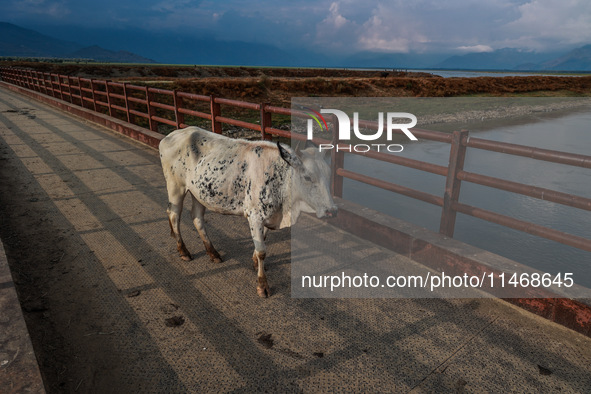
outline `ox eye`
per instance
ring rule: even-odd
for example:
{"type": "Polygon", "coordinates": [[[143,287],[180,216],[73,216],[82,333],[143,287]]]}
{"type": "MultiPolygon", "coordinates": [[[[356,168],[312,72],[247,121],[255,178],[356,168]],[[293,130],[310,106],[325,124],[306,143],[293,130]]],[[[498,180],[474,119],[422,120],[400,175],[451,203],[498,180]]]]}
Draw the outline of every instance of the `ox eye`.
{"type": "Polygon", "coordinates": [[[308,182],[312,182],[312,180],[310,176],[306,175],[305,174],[304,179],[308,182]]]}

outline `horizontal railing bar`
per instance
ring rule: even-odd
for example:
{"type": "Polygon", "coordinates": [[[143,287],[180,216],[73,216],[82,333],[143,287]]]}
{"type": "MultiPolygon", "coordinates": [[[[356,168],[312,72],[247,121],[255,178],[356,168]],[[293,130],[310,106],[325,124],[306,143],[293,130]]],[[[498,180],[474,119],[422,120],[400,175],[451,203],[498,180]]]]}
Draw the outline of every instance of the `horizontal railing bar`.
{"type": "Polygon", "coordinates": [[[292,133],[289,131],[278,129],[269,127],[265,129],[265,133],[279,136],[287,138],[291,138],[292,137],[292,133]]]}
{"type": "Polygon", "coordinates": [[[363,156],[386,162],[420,170],[443,176],[447,176],[448,168],[440,165],[398,156],[394,154],[388,154],[371,150],[367,152],[357,152],[353,150],[349,152],[342,149],[350,145],[338,144],[340,151],[363,156]]]}
{"type": "Polygon", "coordinates": [[[261,131],[261,126],[256,124],[247,122],[219,116],[217,116],[215,120],[218,122],[223,123],[230,124],[236,126],[250,129],[256,131],[261,131]]]}
{"type": "Polygon", "coordinates": [[[148,100],[139,98],[128,96],[128,101],[141,104],[147,104],[147,101],[148,100]]]}
{"type": "Polygon", "coordinates": [[[121,86],[125,85],[125,89],[128,90],[132,90],[145,92],[148,88],[145,86],[141,86],[128,84],[124,84],[121,86]]]}
{"type": "Polygon", "coordinates": [[[109,94],[110,97],[119,99],[124,100],[125,100],[125,96],[123,95],[111,92],[109,94]]]}
{"type": "Polygon", "coordinates": [[[248,109],[255,110],[260,110],[260,104],[253,103],[240,101],[236,100],[220,98],[216,97],[214,102],[218,104],[230,105],[231,106],[248,109]]]}
{"type": "Polygon", "coordinates": [[[200,95],[192,93],[182,92],[177,92],[177,97],[180,97],[198,101],[210,102],[210,96],[200,95]]]}
{"type": "MultiPolygon", "coordinates": [[[[292,139],[292,140],[305,141],[305,142],[309,141],[304,134],[294,133],[287,131],[278,129],[270,128],[266,128],[266,133],[277,135],[292,139]]],[[[317,145],[330,143],[330,141],[325,139],[314,137],[311,142],[317,145]]]]}
{"type": "Polygon", "coordinates": [[[539,187],[523,184],[502,179],[464,171],[460,171],[457,175],[458,179],[469,182],[528,196],[536,198],[541,200],[548,201],[577,208],[591,211],[591,199],[579,196],[539,187]]]}
{"type": "Polygon", "coordinates": [[[469,138],[465,145],[468,147],[507,154],[532,158],[539,160],[587,168],[591,168],[591,156],[544,149],[515,144],[488,140],[477,138],[469,138]]]}
{"type": "MultiPolygon", "coordinates": [[[[143,112],[131,109],[129,109],[129,113],[134,115],[142,117],[146,119],[150,118],[148,117],[150,116],[146,113],[143,113],[143,112]]],[[[114,108],[116,107],[114,106],[113,106],[114,108]]]]}
{"type": "Polygon", "coordinates": [[[152,101],[150,101],[150,105],[154,107],[172,111],[176,110],[174,109],[176,108],[172,105],[164,104],[152,101]]]}
{"type": "Polygon", "coordinates": [[[172,95],[171,96],[175,93],[171,90],[163,89],[158,88],[148,87],[148,91],[152,93],[168,95],[172,95]]]}
{"type": "Polygon", "coordinates": [[[176,126],[176,122],[171,120],[156,116],[152,116],[151,118],[156,121],[162,123],[167,124],[172,126],[176,126]]]}
{"type": "Polygon", "coordinates": [[[343,169],[338,167],[337,174],[344,177],[373,186],[413,198],[435,205],[442,207],[443,205],[443,198],[427,193],[395,184],[375,178],[343,169]]]}
{"type": "Polygon", "coordinates": [[[191,110],[184,108],[178,108],[178,112],[184,114],[198,117],[203,118],[209,120],[211,120],[211,114],[208,114],[203,112],[192,110],[191,110]]]}
{"type": "Polygon", "coordinates": [[[127,112],[127,108],[114,104],[111,104],[111,107],[114,109],[121,110],[119,111],[127,112]]]}
{"type": "Polygon", "coordinates": [[[511,217],[486,210],[457,202],[452,202],[452,208],[458,212],[514,229],[534,235],[549,239],[573,247],[591,252],[591,239],[588,239],[548,228],[540,225],[516,219],[511,217]]]}
{"type": "Polygon", "coordinates": [[[272,106],[268,106],[266,107],[265,108],[266,112],[283,115],[286,115],[291,116],[292,114],[292,110],[289,108],[280,107],[272,106]]]}

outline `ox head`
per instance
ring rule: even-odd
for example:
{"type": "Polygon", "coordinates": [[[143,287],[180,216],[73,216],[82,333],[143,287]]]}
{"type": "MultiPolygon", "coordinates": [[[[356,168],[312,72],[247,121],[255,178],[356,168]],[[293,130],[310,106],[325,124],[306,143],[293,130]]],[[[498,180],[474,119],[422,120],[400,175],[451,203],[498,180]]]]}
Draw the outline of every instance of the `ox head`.
{"type": "Polygon", "coordinates": [[[318,218],[329,217],[335,217],[337,213],[337,206],[335,205],[330,192],[330,168],[324,160],[324,154],[318,151],[314,148],[309,148],[302,151],[294,151],[278,143],[277,145],[281,156],[293,169],[293,173],[291,187],[292,198],[295,203],[300,205],[301,211],[309,213],[316,213],[318,218]]]}

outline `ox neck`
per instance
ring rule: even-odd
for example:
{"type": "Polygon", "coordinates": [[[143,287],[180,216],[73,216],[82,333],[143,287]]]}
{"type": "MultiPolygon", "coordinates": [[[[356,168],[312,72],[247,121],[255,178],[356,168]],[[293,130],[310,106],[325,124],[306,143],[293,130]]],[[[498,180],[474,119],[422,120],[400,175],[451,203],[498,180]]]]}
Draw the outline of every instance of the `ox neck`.
{"type": "Polygon", "coordinates": [[[285,181],[282,186],[282,193],[284,197],[282,207],[282,220],[281,218],[280,228],[286,228],[295,225],[302,211],[302,202],[299,198],[294,196],[294,191],[292,186],[293,174],[293,169],[288,166],[285,181]]]}

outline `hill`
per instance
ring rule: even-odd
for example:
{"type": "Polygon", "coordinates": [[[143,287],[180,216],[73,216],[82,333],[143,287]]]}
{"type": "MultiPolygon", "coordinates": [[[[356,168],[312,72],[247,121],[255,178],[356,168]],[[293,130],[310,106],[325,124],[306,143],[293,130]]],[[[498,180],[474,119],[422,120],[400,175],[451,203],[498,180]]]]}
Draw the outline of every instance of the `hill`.
{"type": "Polygon", "coordinates": [[[68,57],[73,58],[88,59],[92,59],[96,61],[105,62],[128,63],[156,63],[155,61],[127,51],[119,51],[117,52],[105,49],[96,45],[93,46],[87,47],[78,50],[69,54],[68,57]]]}
{"type": "Polygon", "coordinates": [[[574,49],[563,56],[557,58],[546,62],[542,64],[542,68],[548,70],[575,71],[587,71],[591,70],[591,45],[587,45],[582,47],[574,49]]]}
{"type": "Polygon", "coordinates": [[[591,45],[587,45],[582,47],[574,49],[565,54],[553,53],[540,53],[528,51],[524,51],[512,48],[505,48],[489,52],[477,53],[472,53],[453,56],[435,65],[434,68],[451,69],[494,70],[535,70],[542,71],[546,70],[551,71],[591,71],[591,45]]]}
{"type": "Polygon", "coordinates": [[[82,46],[76,43],[57,39],[44,35],[33,30],[27,29],[8,23],[0,22],[0,56],[39,57],[64,57],[82,46]]]}
{"type": "Polygon", "coordinates": [[[91,59],[96,61],[109,62],[132,63],[154,63],[154,61],[127,51],[119,51],[117,52],[102,48],[96,45],[87,47],[78,43],[57,39],[40,33],[33,30],[20,27],[16,25],[4,22],[0,22],[0,56],[9,57],[28,57],[78,59],[91,59]]]}

